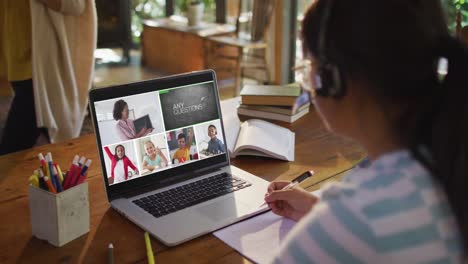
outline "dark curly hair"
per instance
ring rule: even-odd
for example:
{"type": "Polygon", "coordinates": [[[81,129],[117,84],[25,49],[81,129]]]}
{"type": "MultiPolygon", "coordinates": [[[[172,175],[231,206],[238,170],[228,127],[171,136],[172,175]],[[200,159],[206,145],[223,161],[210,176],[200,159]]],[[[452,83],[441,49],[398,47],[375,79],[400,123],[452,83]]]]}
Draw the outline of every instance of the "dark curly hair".
{"type": "Polygon", "coordinates": [[[122,112],[125,107],[125,106],[129,105],[123,100],[121,99],[117,101],[116,101],[114,105],[113,114],[113,118],[117,121],[121,119],[122,117],[122,112]]]}

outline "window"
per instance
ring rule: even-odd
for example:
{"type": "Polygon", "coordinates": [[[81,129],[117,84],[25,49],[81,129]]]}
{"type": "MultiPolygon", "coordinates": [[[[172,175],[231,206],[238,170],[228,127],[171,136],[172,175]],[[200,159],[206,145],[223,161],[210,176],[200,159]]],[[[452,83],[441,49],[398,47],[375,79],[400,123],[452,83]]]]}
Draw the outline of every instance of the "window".
{"type": "MultiPolygon", "coordinates": [[[[300,38],[300,34],[302,22],[304,15],[308,8],[314,1],[315,0],[298,0],[297,12],[296,16],[297,28],[296,41],[296,45],[295,60],[297,65],[299,61],[303,59],[302,50],[302,43],[300,38]]],[[[295,72],[295,80],[298,81],[300,77],[298,72],[295,72]]]]}

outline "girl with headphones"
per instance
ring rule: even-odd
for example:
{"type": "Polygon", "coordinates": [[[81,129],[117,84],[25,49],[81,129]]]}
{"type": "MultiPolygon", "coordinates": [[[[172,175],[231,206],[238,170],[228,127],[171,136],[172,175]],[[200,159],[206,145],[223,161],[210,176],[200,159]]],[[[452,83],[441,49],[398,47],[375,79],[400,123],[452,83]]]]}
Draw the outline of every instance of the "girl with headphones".
{"type": "Polygon", "coordinates": [[[329,130],[359,142],[367,149],[370,162],[365,168],[357,168],[342,181],[323,188],[321,199],[298,187],[287,190],[281,190],[288,182],[274,182],[270,184],[265,199],[274,213],[299,221],[287,238],[275,258],[276,263],[466,263],[468,248],[468,205],[465,194],[468,183],[468,128],[467,49],[449,35],[443,16],[440,0],[389,0],[385,1],[365,0],[315,0],[305,15],[302,27],[303,51],[308,60],[305,68],[304,88],[310,90],[317,110],[329,130]]]}

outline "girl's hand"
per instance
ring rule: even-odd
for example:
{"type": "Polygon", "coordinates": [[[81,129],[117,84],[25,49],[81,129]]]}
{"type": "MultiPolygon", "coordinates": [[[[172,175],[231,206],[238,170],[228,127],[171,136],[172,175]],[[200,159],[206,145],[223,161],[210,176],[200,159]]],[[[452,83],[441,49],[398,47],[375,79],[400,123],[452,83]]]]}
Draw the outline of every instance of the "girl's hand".
{"type": "Polygon", "coordinates": [[[135,175],[139,175],[139,172],[137,168],[136,170],[133,171],[135,171],[135,175]]]}
{"type": "Polygon", "coordinates": [[[138,138],[143,136],[146,135],[147,131],[147,129],[148,128],[144,127],[138,132],[137,133],[134,138],[138,138]]]}
{"type": "Polygon", "coordinates": [[[277,181],[272,183],[268,186],[268,190],[265,196],[265,200],[269,206],[275,214],[289,218],[298,221],[308,213],[318,201],[319,199],[310,193],[301,188],[297,186],[291,189],[285,190],[280,190],[290,183],[286,181],[277,181]]]}

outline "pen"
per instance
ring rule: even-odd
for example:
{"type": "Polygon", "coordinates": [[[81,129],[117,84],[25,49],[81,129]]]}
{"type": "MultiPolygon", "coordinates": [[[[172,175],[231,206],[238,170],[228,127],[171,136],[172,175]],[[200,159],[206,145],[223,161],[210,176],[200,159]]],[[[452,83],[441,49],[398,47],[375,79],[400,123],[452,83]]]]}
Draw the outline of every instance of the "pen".
{"type": "Polygon", "coordinates": [[[48,188],[44,180],[44,174],[42,170],[40,169],[38,169],[37,172],[38,172],[39,182],[39,187],[40,187],[45,190],[48,190],[48,188]]]}
{"type": "Polygon", "coordinates": [[[42,166],[42,169],[44,173],[48,173],[46,172],[47,168],[46,161],[42,153],[40,153],[39,152],[38,157],[42,166]]]}
{"type": "Polygon", "coordinates": [[[58,164],[54,162],[53,165],[57,172],[57,175],[61,183],[63,184],[63,179],[64,181],[63,177],[62,170],[61,172],[60,166],[56,165],[58,164]]]}
{"type": "Polygon", "coordinates": [[[76,185],[79,179],[81,171],[83,170],[83,166],[86,160],[86,159],[83,155],[79,160],[77,166],[71,175],[70,175],[66,177],[70,177],[67,187],[68,188],[70,188],[76,185]]]}
{"type": "Polygon", "coordinates": [[[33,175],[29,177],[29,180],[30,184],[36,187],[39,187],[39,180],[37,175],[33,175]]]}
{"type": "Polygon", "coordinates": [[[49,179],[53,185],[54,187],[57,191],[59,190],[58,187],[56,179],[56,177],[54,177],[53,170],[53,163],[52,154],[49,152],[48,152],[45,157],[47,162],[48,169],[47,173],[48,172],[49,179]]]}
{"type": "Polygon", "coordinates": [[[67,175],[65,178],[64,185],[64,189],[66,189],[70,188],[70,184],[72,180],[74,174],[76,170],[79,170],[79,164],[78,166],[79,156],[77,155],[76,154],[73,160],[69,170],[68,169],[67,175]]]}
{"type": "Polygon", "coordinates": [[[50,192],[51,192],[55,194],[58,192],[55,189],[53,185],[47,176],[46,177],[45,175],[44,180],[48,187],[50,192]]]}
{"type": "Polygon", "coordinates": [[[114,248],[112,243],[111,242],[108,246],[108,264],[114,264],[114,255],[113,250],[114,248]]]}
{"type": "Polygon", "coordinates": [[[81,157],[78,162],[78,166],[81,168],[83,165],[86,159],[84,156],[81,156],[81,157]]]}
{"type": "Polygon", "coordinates": [[[88,159],[84,165],[82,167],[81,171],[77,174],[75,174],[74,178],[71,179],[69,187],[70,188],[79,184],[83,182],[86,177],[86,173],[92,161],[93,160],[88,159]]]}
{"type": "MultiPolygon", "coordinates": [[[[312,169],[311,171],[307,171],[297,177],[291,181],[288,185],[284,186],[281,190],[286,190],[291,189],[302,182],[303,181],[310,177],[314,175],[314,171],[312,169]]],[[[261,207],[267,204],[265,201],[260,207],[261,207]]]]}
{"type": "Polygon", "coordinates": [[[154,257],[151,245],[150,238],[148,232],[145,232],[144,236],[145,240],[145,241],[147,252],[148,263],[150,264],[154,264],[154,257]]]}
{"type": "Polygon", "coordinates": [[[57,192],[61,192],[63,191],[63,187],[61,182],[58,176],[57,177],[58,173],[55,167],[52,167],[52,175],[51,177],[55,180],[56,184],[56,190],[57,192]]]}

